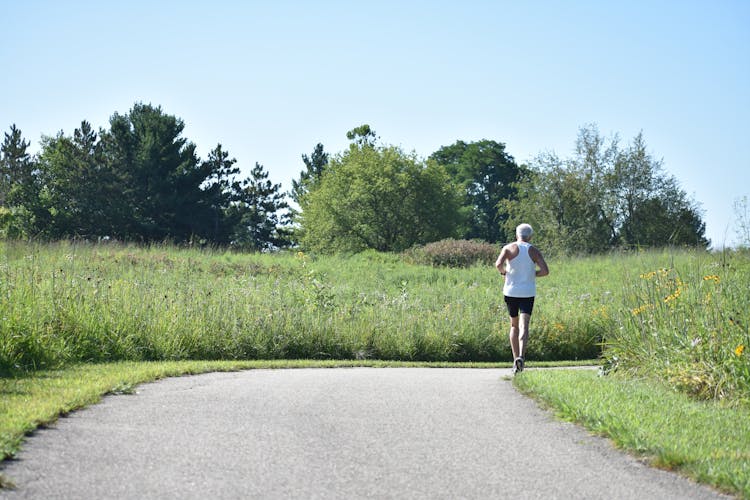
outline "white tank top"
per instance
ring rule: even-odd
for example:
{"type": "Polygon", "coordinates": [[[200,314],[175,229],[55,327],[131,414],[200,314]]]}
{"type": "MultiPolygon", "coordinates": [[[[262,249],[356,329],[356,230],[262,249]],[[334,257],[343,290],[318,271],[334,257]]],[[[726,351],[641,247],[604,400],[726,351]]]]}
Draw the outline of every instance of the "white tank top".
{"type": "Polygon", "coordinates": [[[536,265],[529,255],[530,243],[522,242],[517,243],[519,252],[517,256],[507,262],[506,268],[505,283],[503,289],[504,296],[520,298],[534,297],[536,294],[536,286],[535,282],[536,274],[536,265]]]}

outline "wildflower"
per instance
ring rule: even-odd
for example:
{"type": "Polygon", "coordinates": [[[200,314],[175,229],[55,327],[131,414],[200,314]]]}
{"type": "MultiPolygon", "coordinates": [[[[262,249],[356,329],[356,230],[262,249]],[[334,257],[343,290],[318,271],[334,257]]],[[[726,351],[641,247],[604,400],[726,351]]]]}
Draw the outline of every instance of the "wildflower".
{"type": "Polygon", "coordinates": [[[680,296],[682,292],[681,288],[677,288],[674,293],[666,297],[665,296],[664,302],[667,303],[677,300],[680,296]]]}
{"type": "Polygon", "coordinates": [[[631,311],[634,316],[636,316],[648,310],[650,310],[654,308],[653,304],[645,304],[641,306],[633,309],[631,311]]]}
{"type": "Polygon", "coordinates": [[[703,281],[714,281],[714,283],[719,284],[721,280],[719,276],[717,275],[707,275],[703,277],[703,281]]]}
{"type": "Polygon", "coordinates": [[[734,351],[737,357],[742,356],[743,352],[744,352],[745,346],[741,344],[737,346],[734,351]]]}
{"type": "Polygon", "coordinates": [[[607,307],[606,305],[594,310],[594,314],[600,316],[604,319],[609,319],[608,310],[607,312],[607,307]]]}

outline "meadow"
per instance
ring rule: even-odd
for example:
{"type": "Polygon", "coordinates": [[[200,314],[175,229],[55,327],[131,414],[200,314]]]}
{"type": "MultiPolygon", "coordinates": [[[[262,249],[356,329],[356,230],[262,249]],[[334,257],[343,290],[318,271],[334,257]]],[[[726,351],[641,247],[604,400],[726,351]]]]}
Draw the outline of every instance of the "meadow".
{"type": "MultiPolygon", "coordinates": [[[[249,255],[162,247],[100,246],[62,243],[40,246],[19,244],[5,244],[4,259],[0,264],[0,318],[0,362],[4,368],[36,369],[58,367],[69,363],[132,360],[229,359],[365,359],[447,361],[492,361],[510,359],[505,312],[500,294],[500,275],[490,266],[474,266],[467,269],[438,268],[404,263],[398,255],[366,253],[348,257],[314,257],[299,253],[249,255]]],[[[544,307],[540,307],[539,342],[532,352],[536,359],[596,358],[598,332],[586,331],[581,335],[563,335],[544,314],[544,307]]]]}
{"type": "MultiPolygon", "coordinates": [[[[511,359],[507,338],[508,325],[501,293],[502,279],[490,262],[457,268],[413,264],[402,255],[367,252],[351,256],[314,256],[298,252],[251,254],[160,246],[143,247],[114,244],[0,242],[0,368],[4,373],[58,368],[79,363],[125,361],[300,359],[505,362],[511,359]]],[[[702,398],[747,402],[750,389],[748,292],[750,257],[744,252],[713,253],[676,250],[550,259],[551,275],[540,280],[527,358],[532,361],[603,359],[604,371],[665,380],[675,387],[702,398]]]]}

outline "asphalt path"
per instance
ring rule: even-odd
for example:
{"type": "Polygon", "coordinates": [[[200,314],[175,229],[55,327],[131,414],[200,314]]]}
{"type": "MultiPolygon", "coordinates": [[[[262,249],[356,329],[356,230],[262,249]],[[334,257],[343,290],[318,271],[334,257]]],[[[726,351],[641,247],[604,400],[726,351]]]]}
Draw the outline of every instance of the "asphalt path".
{"type": "Polygon", "coordinates": [[[67,499],[123,499],[358,498],[673,499],[724,498],[717,493],[677,475],[649,467],[575,425],[558,421],[534,402],[515,391],[504,369],[351,368],[337,369],[257,370],[173,378],[139,386],[135,395],[107,396],[101,403],[58,420],[55,425],[38,431],[28,438],[16,460],[4,462],[0,469],[17,484],[16,490],[0,490],[0,498],[67,499]]]}

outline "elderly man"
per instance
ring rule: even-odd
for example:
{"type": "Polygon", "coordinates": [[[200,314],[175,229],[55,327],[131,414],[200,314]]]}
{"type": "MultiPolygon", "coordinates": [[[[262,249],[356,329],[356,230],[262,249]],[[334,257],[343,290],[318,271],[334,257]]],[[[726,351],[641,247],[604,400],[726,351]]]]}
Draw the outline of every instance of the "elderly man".
{"type": "Polygon", "coordinates": [[[525,351],[529,333],[529,325],[536,293],[536,277],[541,277],[549,274],[549,269],[540,251],[529,243],[533,232],[532,226],[524,223],[519,225],[516,229],[516,241],[504,246],[495,264],[496,269],[505,277],[503,292],[511,322],[510,335],[510,342],[514,360],[513,374],[523,371],[525,351]]]}

